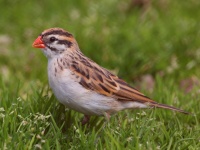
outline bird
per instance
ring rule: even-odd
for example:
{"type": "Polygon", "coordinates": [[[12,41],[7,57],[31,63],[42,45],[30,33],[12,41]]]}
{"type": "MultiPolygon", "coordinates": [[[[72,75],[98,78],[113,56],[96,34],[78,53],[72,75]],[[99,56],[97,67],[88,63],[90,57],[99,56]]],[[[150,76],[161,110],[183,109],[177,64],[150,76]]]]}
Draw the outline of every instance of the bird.
{"type": "Polygon", "coordinates": [[[69,32],[61,28],[56,27],[44,30],[35,40],[32,45],[35,48],[40,48],[48,60],[48,79],[50,87],[58,101],[63,104],[67,107],[83,114],[82,124],[84,125],[88,123],[91,116],[105,116],[106,119],[109,120],[111,115],[115,114],[119,111],[126,109],[149,108],[162,108],[180,112],[184,114],[189,114],[189,113],[181,109],[171,106],[164,104],[159,103],[153,100],[142,93],[135,88],[131,86],[126,82],[106,69],[102,67],[89,58],[84,55],[81,51],[76,40],[73,35],[69,32]]]}

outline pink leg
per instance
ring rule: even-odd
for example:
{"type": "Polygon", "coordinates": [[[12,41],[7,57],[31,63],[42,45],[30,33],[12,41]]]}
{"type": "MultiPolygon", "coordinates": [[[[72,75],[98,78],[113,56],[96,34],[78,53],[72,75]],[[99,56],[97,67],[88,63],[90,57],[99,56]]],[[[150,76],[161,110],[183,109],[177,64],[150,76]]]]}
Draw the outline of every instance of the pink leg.
{"type": "Polygon", "coordinates": [[[104,112],[105,119],[109,122],[110,118],[110,114],[108,112],[104,112]]]}
{"type": "Polygon", "coordinates": [[[84,115],[84,118],[82,120],[82,125],[84,125],[88,123],[90,119],[90,116],[86,115],[84,115]]]}

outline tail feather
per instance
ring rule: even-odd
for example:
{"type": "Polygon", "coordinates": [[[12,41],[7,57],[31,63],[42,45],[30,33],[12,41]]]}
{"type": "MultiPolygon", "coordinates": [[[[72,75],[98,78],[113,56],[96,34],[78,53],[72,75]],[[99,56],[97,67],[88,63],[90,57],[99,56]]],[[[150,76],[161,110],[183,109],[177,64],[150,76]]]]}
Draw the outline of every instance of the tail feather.
{"type": "Polygon", "coordinates": [[[178,108],[164,104],[154,103],[150,103],[149,106],[158,108],[162,108],[171,110],[179,112],[185,114],[192,114],[190,113],[178,108]]]}

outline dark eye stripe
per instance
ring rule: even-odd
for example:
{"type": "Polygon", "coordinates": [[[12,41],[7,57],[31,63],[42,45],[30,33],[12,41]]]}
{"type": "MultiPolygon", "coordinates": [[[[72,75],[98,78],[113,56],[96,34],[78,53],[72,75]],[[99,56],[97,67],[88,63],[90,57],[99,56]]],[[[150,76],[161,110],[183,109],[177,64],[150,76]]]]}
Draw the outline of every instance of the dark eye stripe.
{"type": "MultiPolygon", "coordinates": [[[[65,40],[58,40],[58,44],[64,44],[68,46],[69,48],[74,44],[72,42],[65,40]]],[[[50,46],[46,44],[45,44],[47,47],[53,51],[57,51],[57,49],[50,46]]]]}
{"type": "Polygon", "coordinates": [[[67,40],[58,40],[58,44],[64,44],[68,46],[69,47],[70,47],[74,44],[73,43],[67,40]]]}

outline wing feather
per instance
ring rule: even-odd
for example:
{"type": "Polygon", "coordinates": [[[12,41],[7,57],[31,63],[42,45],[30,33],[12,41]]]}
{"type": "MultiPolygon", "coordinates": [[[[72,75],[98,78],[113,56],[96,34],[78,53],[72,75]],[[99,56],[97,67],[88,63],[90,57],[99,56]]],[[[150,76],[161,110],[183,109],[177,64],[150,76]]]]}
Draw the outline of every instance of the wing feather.
{"type": "Polygon", "coordinates": [[[76,77],[78,79],[77,82],[87,89],[90,90],[94,91],[98,93],[106,96],[113,97],[120,101],[133,101],[141,103],[144,103],[152,107],[157,107],[177,111],[185,114],[189,114],[189,113],[183,110],[176,108],[175,107],[162,104],[160,104],[152,100],[139,91],[132,87],[124,81],[104,68],[100,66],[88,58],[86,57],[81,53],[78,53],[83,56],[78,56],[78,59],[75,61],[71,61],[70,65],[69,66],[73,73],[76,77]]]}
{"type": "Polygon", "coordinates": [[[129,85],[124,81],[104,68],[100,66],[91,60],[87,58],[87,59],[83,56],[78,58],[77,61],[72,61],[70,66],[75,75],[79,77],[79,81],[78,81],[81,85],[87,89],[92,90],[100,94],[107,96],[116,98],[117,100],[126,101],[136,101],[144,103],[150,102],[148,103],[155,103],[154,101],[144,95],[134,88],[129,85]],[[78,61],[81,57],[81,61],[78,61]]]}

